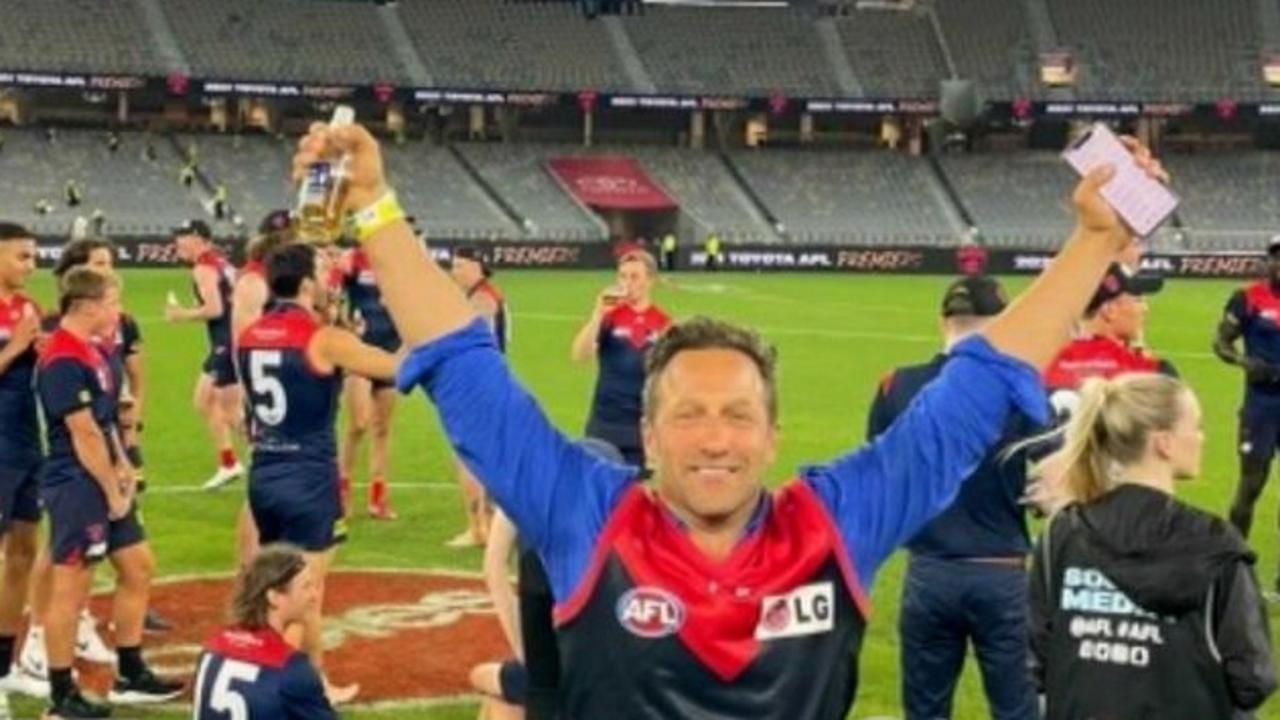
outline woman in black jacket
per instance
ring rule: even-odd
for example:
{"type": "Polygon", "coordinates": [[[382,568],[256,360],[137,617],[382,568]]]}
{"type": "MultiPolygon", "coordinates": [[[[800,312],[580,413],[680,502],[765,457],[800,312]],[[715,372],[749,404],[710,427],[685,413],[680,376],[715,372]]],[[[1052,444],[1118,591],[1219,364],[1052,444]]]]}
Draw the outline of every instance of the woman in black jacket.
{"type": "Polygon", "coordinates": [[[1066,428],[1063,449],[1050,460],[1072,501],[1047,526],[1034,556],[1030,582],[1033,671],[1046,700],[1046,720],[1223,720],[1258,707],[1277,687],[1269,632],[1253,569],[1256,557],[1229,523],[1174,498],[1175,481],[1198,475],[1203,441],[1200,406],[1192,391],[1176,379],[1150,373],[1087,382],[1077,411],[1066,428]]]}

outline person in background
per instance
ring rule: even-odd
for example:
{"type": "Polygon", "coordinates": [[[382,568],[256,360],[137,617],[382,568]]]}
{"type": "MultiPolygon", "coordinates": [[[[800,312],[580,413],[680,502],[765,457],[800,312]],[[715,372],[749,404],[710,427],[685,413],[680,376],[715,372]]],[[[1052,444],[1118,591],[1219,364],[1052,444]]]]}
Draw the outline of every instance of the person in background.
{"type": "Polygon", "coordinates": [[[212,202],[214,215],[217,220],[225,220],[227,213],[228,192],[224,183],[219,182],[216,186],[212,202]]]}
{"type": "Polygon", "coordinates": [[[322,678],[305,653],[292,646],[284,637],[289,627],[304,622],[320,603],[315,580],[302,551],[284,543],[266,545],[240,572],[231,604],[232,624],[214,632],[206,642],[197,664],[195,683],[194,720],[226,720],[228,714],[227,690],[233,683],[242,715],[231,713],[231,718],[295,720],[337,720],[338,716],[327,698],[322,678]]]}
{"type": "MultiPolygon", "coordinates": [[[[322,604],[326,576],[339,544],[346,539],[347,529],[340,503],[335,428],[343,373],[354,372],[387,379],[395,374],[396,357],[360,341],[353,333],[327,323],[324,312],[330,297],[324,281],[328,270],[324,255],[312,245],[289,244],[273,251],[265,260],[267,280],[273,303],[236,338],[237,367],[244,386],[252,455],[249,488],[249,503],[262,544],[285,540],[304,549],[322,604]]],[[[321,605],[305,624],[300,646],[307,652],[316,668],[321,668],[323,655],[321,605]]],[[[336,702],[353,698],[359,687],[330,688],[330,698],[336,702]]]]}
{"type": "MultiPolygon", "coordinates": [[[[494,338],[500,352],[506,353],[509,336],[507,305],[504,295],[491,281],[492,270],[483,251],[473,247],[460,247],[454,251],[451,266],[451,276],[477,314],[482,319],[494,338]]],[[[447,542],[448,547],[460,548],[485,546],[492,515],[492,509],[483,487],[463,460],[455,455],[455,465],[462,490],[469,527],[447,542]]]]}
{"type": "Polygon", "coordinates": [[[640,429],[646,353],[671,323],[670,317],[652,302],[652,289],[657,277],[657,266],[650,254],[641,250],[633,250],[619,258],[615,283],[598,294],[591,316],[574,337],[571,348],[571,359],[577,363],[584,363],[595,357],[599,371],[584,435],[610,443],[620,451],[626,462],[641,467],[645,465],[640,429]]]}
{"type": "Polygon", "coordinates": [[[527,700],[528,678],[521,635],[522,618],[520,614],[520,604],[512,590],[509,574],[510,557],[516,546],[516,532],[514,527],[500,510],[494,513],[487,541],[483,562],[484,579],[500,626],[512,656],[505,661],[480,663],[471,669],[469,676],[471,687],[482,695],[478,720],[523,720],[525,714],[523,707],[527,700]]]}
{"type": "Polygon", "coordinates": [[[165,319],[171,322],[204,322],[210,347],[195,387],[193,405],[203,421],[217,451],[218,468],[202,487],[206,490],[216,490],[244,475],[244,469],[236,456],[232,439],[239,427],[242,413],[241,399],[232,352],[231,318],[233,289],[236,281],[236,270],[213,246],[211,229],[204,221],[196,219],[174,229],[173,236],[178,258],[192,265],[192,286],[198,305],[185,307],[171,300],[165,307],[165,319]]]}
{"type": "Polygon", "coordinates": [[[1277,687],[1269,630],[1253,570],[1256,557],[1231,524],[1176,499],[1176,483],[1199,475],[1204,437],[1200,402],[1182,382],[1165,374],[1143,373],[1089,379],[1081,391],[1081,403],[1062,433],[1064,446],[1050,460],[1060,467],[1071,503],[1051,517],[1035,549],[1030,577],[1032,670],[1046,698],[1046,720],[1088,720],[1097,718],[1226,719],[1259,707],[1277,687]]]}
{"type": "MultiPolygon", "coordinates": [[[[1270,239],[1267,248],[1267,275],[1232,294],[1228,300],[1213,343],[1213,350],[1217,358],[1242,370],[1244,389],[1237,425],[1237,452],[1239,460],[1239,478],[1229,513],[1230,521],[1245,538],[1249,538],[1256,504],[1267,482],[1274,457],[1280,448],[1280,234],[1270,239]],[[1243,339],[1243,352],[1238,346],[1243,339]]],[[[1275,597],[1280,594],[1280,573],[1272,586],[1275,597]]]]}
{"type": "Polygon", "coordinates": [[[719,269],[722,260],[721,253],[721,240],[718,234],[714,233],[707,234],[704,244],[704,250],[706,258],[705,267],[706,271],[715,271],[719,269]]]}
{"type": "Polygon", "coordinates": [[[0,584],[0,691],[38,695],[47,689],[13,663],[16,638],[35,569],[41,513],[38,496],[42,456],[37,399],[33,391],[37,360],[37,346],[41,334],[39,306],[27,295],[26,286],[36,267],[36,241],[31,231],[14,223],[0,222],[0,533],[3,543],[3,580],[0,584]]]}
{"type": "MultiPolygon", "coordinates": [[[[369,483],[366,510],[371,519],[394,520],[396,514],[390,503],[388,477],[390,436],[397,395],[393,382],[350,375],[345,379],[344,394],[348,409],[347,429],[340,447],[341,480],[345,497],[349,494],[359,449],[366,436],[370,439],[368,459],[369,483]]],[[[343,254],[336,265],[339,290],[346,295],[349,319],[364,342],[392,353],[398,352],[401,346],[400,339],[381,299],[376,280],[367,258],[358,247],[343,254]]]]}
{"type": "MultiPolygon", "coordinates": [[[[272,210],[260,221],[257,234],[250,239],[245,250],[245,263],[237,273],[232,292],[231,313],[231,336],[233,352],[236,339],[242,331],[259,318],[270,303],[270,292],[266,278],[265,259],[274,250],[297,239],[295,229],[289,210],[272,210]]],[[[243,568],[258,550],[258,532],[246,497],[238,516],[236,535],[237,566],[243,568]]]]}
{"type": "Polygon", "coordinates": [[[661,240],[661,256],[663,269],[668,272],[673,272],[677,269],[678,247],[678,243],[677,236],[673,233],[666,233],[661,240]]]}
{"type": "Polygon", "coordinates": [[[1130,273],[1118,262],[1111,265],[1085,310],[1081,332],[1060,350],[1044,374],[1044,380],[1056,412],[1068,414],[1075,402],[1076,392],[1086,379],[1093,377],[1113,377],[1124,372],[1160,372],[1176,376],[1177,371],[1170,362],[1156,357],[1136,343],[1142,336],[1148,309],[1145,296],[1159,292],[1163,285],[1162,278],[1144,273],[1130,273]]]}
{"type": "Polygon", "coordinates": [[[60,283],[60,322],[39,354],[36,388],[46,423],[48,454],[41,480],[41,503],[49,516],[49,541],[53,570],[44,630],[53,715],[63,718],[108,717],[110,708],[83,697],[72,675],[78,621],[89,592],[95,563],[108,558],[117,573],[113,607],[117,653],[117,677],[108,699],[119,704],[164,702],[179,695],[184,685],[157,677],[142,658],[141,643],[154,559],[136,511],[136,476],[123,451],[118,432],[114,373],[94,341],[114,333],[119,323],[119,282],[115,277],[84,267],[69,271],[60,283]]]}
{"type": "Polygon", "coordinates": [[[82,201],[82,193],[78,184],[73,178],[66,181],[64,188],[64,193],[67,206],[73,208],[78,207],[82,201]]]}
{"type": "MultiPolygon", "coordinates": [[[[1026,452],[1005,453],[1005,449],[1043,430],[1023,413],[1014,413],[1006,423],[1002,437],[966,481],[953,503],[906,544],[911,556],[901,598],[899,625],[902,699],[906,720],[929,720],[952,717],[952,702],[970,641],[978,662],[991,717],[995,720],[1027,720],[1038,716],[1037,696],[1027,674],[1027,588],[1025,564],[1030,545],[1021,499],[1027,485],[1026,452]]],[[[866,438],[869,443],[888,430],[924,388],[944,371],[950,347],[981,329],[1007,306],[1004,291],[995,279],[973,275],[950,283],[942,298],[940,322],[946,349],[925,364],[896,368],[881,381],[870,410],[866,438]]]]}

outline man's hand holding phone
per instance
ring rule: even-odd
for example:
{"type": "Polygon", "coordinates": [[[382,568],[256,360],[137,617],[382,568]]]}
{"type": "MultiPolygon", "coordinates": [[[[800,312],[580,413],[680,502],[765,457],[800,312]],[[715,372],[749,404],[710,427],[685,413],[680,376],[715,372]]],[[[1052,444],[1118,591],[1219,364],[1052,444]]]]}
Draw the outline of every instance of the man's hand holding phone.
{"type": "Polygon", "coordinates": [[[1063,153],[1064,158],[1082,177],[1095,168],[1108,165],[1114,168],[1111,178],[1101,187],[1100,195],[1131,231],[1140,238],[1148,236],[1173,213],[1178,204],[1178,197],[1167,188],[1168,176],[1159,162],[1152,157],[1150,150],[1133,138],[1116,136],[1106,124],[1096,123],[1063,153]]]}

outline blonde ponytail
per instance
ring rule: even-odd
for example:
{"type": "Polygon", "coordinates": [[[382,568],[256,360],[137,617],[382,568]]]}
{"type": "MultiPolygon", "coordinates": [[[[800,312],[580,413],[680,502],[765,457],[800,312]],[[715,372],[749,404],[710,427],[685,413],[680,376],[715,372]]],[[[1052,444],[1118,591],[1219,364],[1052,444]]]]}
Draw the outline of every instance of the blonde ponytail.
{"type": "Polygon", "coordinates": [[[1159,374],[1144,373],[1121,375],[1111,379],[1096,378],[1088,380],[1081,388],[1079,402],[1066,426],[1015,446],[1019,448],[1062,437],[1062,448],[1037,465],[1036,473],[1045,475],[1039,482],[1054,486],[1046,494],[1055,498],[1054,488],[1069,502],[1088,503],[1097,500],[1113,488],[1118,479],[1116,469],[1142,460],[1151,432],[1172,430],[1182,411],[1181,399],[1189,390],[1179,379],[1159,374]]]}

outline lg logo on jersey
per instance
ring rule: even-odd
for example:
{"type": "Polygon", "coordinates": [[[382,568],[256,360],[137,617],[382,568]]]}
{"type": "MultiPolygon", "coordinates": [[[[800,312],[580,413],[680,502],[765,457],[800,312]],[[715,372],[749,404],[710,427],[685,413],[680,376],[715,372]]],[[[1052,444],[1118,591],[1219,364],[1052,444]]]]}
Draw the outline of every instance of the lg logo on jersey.
{"type": "Polygon", "coordinates": [[[679,599],[663,589],[644,586],[629,590],[619,598],[616,607],[616,614],[620,624],[634,635],[648,639],[657,639],[677,633],[684,624],[685,616],[685,608],[679,599]]]}
{"type": "MultiPolygon", "coordinates": [[[[760,603],[760,616],[754,632],[755,639],[760,641],[825,633],[834,630],[834,586],[830,581],[801,586],[788,594],[765,596],[760,603]]],[[[686,613],[683,603],[671,593],[659,588],[645,586],[632,589],[621,596],[616,605],[616,613],[619,623],[632,634],[647,639],[658,639],[678,633],[685,623],[686,613]]]]}
{"type": "Polygon", "coordinates": [[[785,595],[766,596],[762,601],[760,619],[755,631],[756,640],[763,641],[781,638],[805,636],[829,632],[834,628],[834,588],[830,581],[803,586],[785,595]]]}

